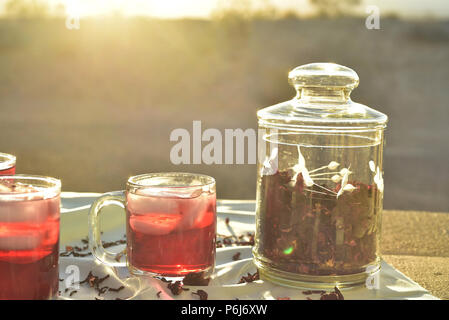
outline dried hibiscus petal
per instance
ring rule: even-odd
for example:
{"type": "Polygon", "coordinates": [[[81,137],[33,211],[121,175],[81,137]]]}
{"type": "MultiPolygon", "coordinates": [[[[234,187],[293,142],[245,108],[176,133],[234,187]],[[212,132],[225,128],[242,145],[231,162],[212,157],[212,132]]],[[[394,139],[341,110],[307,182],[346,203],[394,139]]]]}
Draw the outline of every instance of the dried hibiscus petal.
{"type": "Polygon", "coordinates": [[[169,288],[173,295],[177,295],[181,294],[184,289],[183,290],[181,281],[177,281],[173,283],[172,282],[168,283],[168,287],[169,288]]]}
{"type": "Polygon", "coordinates": [[[340,290],[336,287],[334,288],[334,292],[326,293],[322,294],[320,300],[344,300],[344,298],[340,290]]]}
{"type": "Polygon", "coordinates": [[[345,180],[345,184],[352,188],[335,196],[342,187],[343,180],[339,183],[330,182],[334,187],[325,184],[306,186],[302,174],[297,174],[296,179],[291,171],[277,171],[274,175],[265,175],[261,177],[260,186],[262,195],[258,214],[260,233],[256,250],[257,255],[272,262],[277,269],[293,273],[312,275],[344,275],[365,272],[366,266],[375,262],[377,257],[380,216],[380,199],[379,191],[375,185],[369,185],[356,181],[345,180]]]}
{"type": "Polygon", "coordinates": [[[192,294],[198,295],[201,301],[202,300],[206,300],[208,299],[208,295],[206,291],[202,290],[197,290],[197,292],[192,292],[192,294]]]}
{"type": "Polygon", "coordinates": [[[239,282],[237,283],[250,283],[254,281],[259,280],[259,271],[256,271],[254,274],[248,273],[247,276],[242,276],[239,282]]]}
{"type": "Polygon", "coordinates": [[[195,286],[206,286],[209,284],[210,278],[205,276],[205,273],[203,272],[198,272],[194,273],[194,272],[186,275],[182,281],[184,285],[195,286]]]}

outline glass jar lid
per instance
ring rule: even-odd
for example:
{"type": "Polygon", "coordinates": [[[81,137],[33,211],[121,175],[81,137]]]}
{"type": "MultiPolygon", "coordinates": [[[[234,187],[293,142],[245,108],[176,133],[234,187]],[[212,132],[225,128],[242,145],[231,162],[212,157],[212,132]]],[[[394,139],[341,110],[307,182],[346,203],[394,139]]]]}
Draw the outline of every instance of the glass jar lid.
{"type": "Polygon", "coordinates": [[[293,85],[297,92],[296,96],[292,99],[258,111],[259,125],[287,129],[302,128],[300,129],[310,128],[330,130],[353,130],[380,129],[385,127],[388,119],[386,115],[367,106],[354,102],[350,98],[351,91],[359,85],[359,78],[356,72],[347,67],[332,63],[312,63],[295,68],[289,74],[289,82],[293,85]]]}

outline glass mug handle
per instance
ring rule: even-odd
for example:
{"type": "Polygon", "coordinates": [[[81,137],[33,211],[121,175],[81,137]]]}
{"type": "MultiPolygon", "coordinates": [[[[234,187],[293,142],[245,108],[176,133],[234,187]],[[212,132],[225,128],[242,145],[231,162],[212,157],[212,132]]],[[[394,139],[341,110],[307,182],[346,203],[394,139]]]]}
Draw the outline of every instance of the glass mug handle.
{"type": "Polygon", "coordinates": [[[110,205],[118,206],[125,210],[126,199],[124,190],[106,193],[101,196],[94,202],[90,208],[88,217],[89,229],[89,247],[92,255],[106,265],[111,266],[126,266],[126,262],[119,262],[116,260],[117,254],[106,250],[102,244],[99,220],[99,215],[102,209],[110,205]]]}

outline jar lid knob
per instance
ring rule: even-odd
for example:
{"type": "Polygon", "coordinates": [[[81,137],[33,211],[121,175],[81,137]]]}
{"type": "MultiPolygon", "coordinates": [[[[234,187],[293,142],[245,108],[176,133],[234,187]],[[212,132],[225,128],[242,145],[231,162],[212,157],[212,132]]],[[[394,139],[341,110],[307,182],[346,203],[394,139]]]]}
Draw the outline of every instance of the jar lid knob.
{"type": "Polygon", "coordinates": [[[357,87],[359,83],[359,77],[355,71],[347,67],[332,63],[312,63],[297,67],[289,73],[289,82],[297,89],[304,87],[322,87],[351,90],[357,87]]]}

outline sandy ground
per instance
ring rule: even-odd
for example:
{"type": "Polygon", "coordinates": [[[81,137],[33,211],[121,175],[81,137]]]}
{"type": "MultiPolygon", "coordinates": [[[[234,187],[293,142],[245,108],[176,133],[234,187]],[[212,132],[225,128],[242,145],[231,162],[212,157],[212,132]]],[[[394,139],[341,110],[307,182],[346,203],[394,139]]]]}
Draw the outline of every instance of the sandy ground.
{"type": "Polygon", "coordinates": [[[442,299],[449,299],[449,215],[446,213],[438,213],[407,211],[395,211],[385,210],[383,215],[381,251],[384,259],[419,284],[430,291],[434,295],[442,299]]]}

